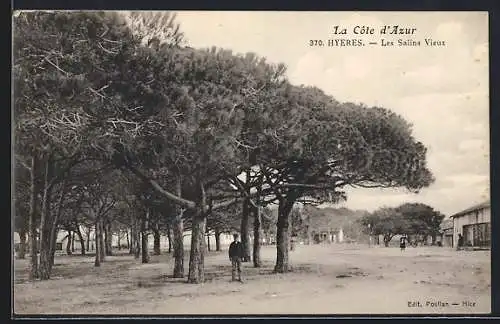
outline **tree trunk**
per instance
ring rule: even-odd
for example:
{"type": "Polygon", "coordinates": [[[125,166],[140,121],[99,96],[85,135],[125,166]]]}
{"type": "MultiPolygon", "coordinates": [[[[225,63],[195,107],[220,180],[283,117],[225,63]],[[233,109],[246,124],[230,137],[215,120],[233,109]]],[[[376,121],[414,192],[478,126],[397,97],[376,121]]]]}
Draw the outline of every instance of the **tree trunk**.
{"type": "Polygon", "coordinates": [[[158,227],[157,227],[153,230],[154,242],[154,255],[160,255],[161,253],[161,245],[160,247],[161,240],[161,236],[158,227]]]}
{"type": "Polygon", "coordinates": [[[118,250],[121,251],[122,247],[121,244],[122,246],[121,242],[122,234],[121,230],[118,230],[117,237],[118,250]]]}
{"type": "Polygon", "coordinates": [[[126,235],[127,248],[130,249],[131,245],[130,246],[129,233],[127,228],[125,233],[126,235]]]}
{"type": "Polygon", "coordinates": [[[134,250],[134,257],[135,259],[139,259],[141,255],[141,233],[139,225],[139,220],[136,219],[134,222],[134,241],[135,245],[134,250]]]}
{"type": "Polygon", "coordinates": [[[87,239],[86,245],[87,243],[86,250],[89,251],[90,251],[90,247],[91,235],[91,229],[93,228],[89,227],[88,226],[87,239]]]}
{"type": "Polygon", "coordinates": [[[51,260],[50,253],[50,239],[51,225],[52,223],[50,219],[51,214],[50,210],[51,200],[51,193],[52,189],[49,183],[49,179],[51,179],[53,165],[50,156],[45,161],[45,171],[43,195],[42,210],[40,224],[40,249],[39,272],[39,276],[41,280],[46,280],[50,279],[51,260]]]}
{"type": "Polygon", "coordinates": [[[149,260],[148,241],[148,233],[145,231],[144,230],[141,234],[141,241],[142,249],[141,247],[142,257],[142,263],[149,263],[150,258],[149,260]]]}
{"type": "Polygon", "coordinates": [[[98,234],[99,245],[98,243],[99,248],[97,248],[97,243],[96,246],[96,253],[99,253],[100,255],[100,261],[103,262],[105,261],[105,255],[106,257],[105,248],[104,229],[104,223],[102,219],[98,221],[99,230],[98,234]]]}
{"type": "Polygon", "coordinates": [[[189,265],[188,280],[189,283],[204,283],[204,266],[205,244],[206,222],[207,213],[206,206],[207,206],[205,189],[203,182],[199,182],[200,194],[200,204],[196,211],[193,213],[192,220],[192,225],[191,244],[189,265]]]}
{"type": "Polygon", "coordinates": [[[220,236],[221,234],[217,228],[215,231],[215,237],[216,251],[221,251],[220,240],[220,236]]]}
{"type": "Polygon", "coordinates": [[[55,256],[57,239],[58,229],[56,229],[58,228],[54,229],[54,233],[51,237],[50,260],[50,270],[51,270],[55,262],[55,256]]]}
{"type": "Polygon", "coordinates": [[[293,199],[291,203],[288,199],[280,199],[278,211],[277,230],[276,236],[277,256],[274,271],[280,273],[285,273],[289,271],[289,256],[290,226],[289,216],[293,205],[293,199]]]}
{"type": "Polygon", "coordinates": [[[261,267],[261,255],[260,257],[261,243],[262,230],[261,225],[261,208],[259,207],[257,207],[252,208],[254,213],[253,232],[254,236],[253,247],[253,263],[255,268],[261,267]]]}
{"type": "Polygon", "coordinates": [[[207,251],[209,251],[210,253],[211,249],[210,238],[210,233],[207,233],[207,251]]]}
{"type": "Polygon", "coordinates": [[[40,280],[46,280],[50,279],[51,264],[52,256],[51,258],[50,243],[50,236],[46,235],[43,239],[44,240],[40,239],[40,253],[39,272],[39,276],[40,280]]]}
{"type": "Polygon", "coordinates": [[[105,252],[106,256],[111,256],[112,254],[112,236],[113,236],[110,222],[105,222],[107,223],[103,224],[104,228],[105,248],[105,252]]]}
{"type": "Polygon", "coordinates": [[[110,254],[108,243],[109,239],[109,235],[107,223],[103,222],[103,226],[104,244],[104,251],[106,256],[109,256],[110,254]]]}
{"type": "Polygon", "coordinates": [[[168,247],[168,253],[171,253],[172,249],[172,238],[170,225],[171,224],[167,223],[167,231],[168,247]]]}
{"type": "Polygon", "coordinates": [[[58,202],[57,207],[56,213],[54,216],[50,230],[50,272],[54,264],[55,258],[55,253],[57,240],[58,230],[58,223],[63,209],[63,205],[64,197],[66,193],[66,179],[64,179],[61,186],[61,191],[58,202]]]}
{"type": "MultiPolygon", "coordinates": [[[[184,253],[183,234],[184,230],[183,223],[183,209],[178,206],[176,208],[176,214],[173,223],[173,241],[174,263],[174,267],[173,278],[184,278],[184,253]]],[[[176,184],[176,192],[177,196],[181,197],[182,190],[181,189],[181,178],[178,176],[176,184]]]]}
{"type": "Polygon", "coordinates": [[[18,259],[25,259],[26,250],[27,238],[27,231],[23,229],[21,230],[20,230],[18,234],[19,234],[20,240],[19,250],[17,255],[18,259]]]}
{"type": "Polygon", "coordinates": [[[243,249],[244,254],[242,262],[247,262],[251,261],[250,254],[250,248],[249,225],[250,203],[248,199],[244,199],[243,203],[242,218],[240,231],[241,241],[243,248],[243,249]]]}
{"type": "Polygon", "coordinates": [[[75,251],[74,243],[75,241],[75,234],[76,234],[73,230],[72,234],[71,243],[71,252],[74,253],[75,251]]]}
{"type": "Polygon", "coordinates": [[[36,184],[36,175],[37,159],[35,155],[32,155],[31,161],[30,176],[30,196],[29,225],[30,257],[30,266],[29,279],[32,280],[38,278],[38,266],[37,243],[37,235],[36,212],[37,199],[36,184]]]}
{"type": "Polygon", "coordinates": [[[95,267],[100,267],[101,261],[101,254],[99,253],[100,249],[100,240],[98,239],[100,230],[99,220],[96,220],[95,225],[95,235],[94,233],[95,241],[95,246],[96,250],[95,257],[95,264],[94,262],[95,267]]]}
{"type": "Polygon", "coordinates": [[[107,224],[107,232],[108,234],[106,244],[107,248],[108,252],[107,250],[109,256],[113,255],[113,230],[112,225],[109,221],[107,224]]]}
{"type": "Polygon", "coordinates": [[[68,231],[66,249],[67,256],[68,255],[72,255],[72,251],[71,247],[72,243],[72,233],[69,229],[68,231]]]}
{"type": "Polygon", "coordinates": [[[80,227],[81,226],[76,225],[76,232],[80,242],[81,250],[81,255],[85,255],[86,254],[85,245],[85,241],[82,234],[80,227]]]}
{"type": "Polygon", "coordinates": [[[173,243],[174,265],[174,269],[173,278],[184,278],[184,252],[183,225],[182,212],[178,211],[178,213],[174,221],[173,228],[173,243]]]}
{"type": "Polygon", "coordinates": [[[189,264],[188,283],[204,283],[204,265],[205,241],[204,237],[205,233],[206,219],[204,216],[202,211],[199,211],[193,216],[192,225],[191,246],[189,264]]]}
{"type": "Polygon", "coordinates": [[[135,240],[136,237],[135,232],[135,221],[133,218],[131,222],[130,237],[129,254],[134,255],[135,255],[135,251],[136,247],[135,240]]]}
{"type": "Polygon", "coordinates": [[[141,232],[141,237],[142,249],[141,247],[142,253],[142,263],[149,263],[148,239],[149,219],[149,213],[150,213],[149,209],[148,209],[145,216],[142,220],[141,232]]]}

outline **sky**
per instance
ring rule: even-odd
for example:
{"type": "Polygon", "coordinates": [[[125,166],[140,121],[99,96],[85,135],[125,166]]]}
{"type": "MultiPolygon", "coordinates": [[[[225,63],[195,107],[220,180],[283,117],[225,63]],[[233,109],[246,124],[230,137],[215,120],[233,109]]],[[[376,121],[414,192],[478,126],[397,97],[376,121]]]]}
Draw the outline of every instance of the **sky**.
{"type": "Polygon", "coordinates": [[[176,14],[189,46],[203,48],[215,46],[233,50],[238,53],[254,52],[273,63],[286,63],[288,79],[294,84],[315,85],[339,101],[363,103],[369,106],[382,106],[399,114],[412,124],[414,137],[428,147],[428,165],[437,181],[417,194],[412,194],[402,189],[369,189],[347,188],[348,200],[340,206],[371,211],[384,206],[394,207],[406,202],[421,202],[431,206],[448,216],[489,198],[489,101],[488,68],[488,16],[485,12],[244,12],[184,11],[176,14]],[[385,25],[416,29],[413,35],[381,35],[380,30],[385,25]],[[326,46],[328,39],[359,39],[366,46],[326,46]],[[374,35],[354,35],[354,26],[374,28],[374,35]],[[420,46],[397,46],[397,39],[420,41],[420,46]],[[424,39],[444,41],[445,46],[426,46],[424,39]],[[347,35],[333,35],[335,25],[347,29],[347,35]],[[309,46],[309,40],[323,40],[325,47],[309,46]],[[394,42],[395,46],[381,46],[382,39],[394,42]],[[378,42],[374,46],[368,42],[378,42]]]}

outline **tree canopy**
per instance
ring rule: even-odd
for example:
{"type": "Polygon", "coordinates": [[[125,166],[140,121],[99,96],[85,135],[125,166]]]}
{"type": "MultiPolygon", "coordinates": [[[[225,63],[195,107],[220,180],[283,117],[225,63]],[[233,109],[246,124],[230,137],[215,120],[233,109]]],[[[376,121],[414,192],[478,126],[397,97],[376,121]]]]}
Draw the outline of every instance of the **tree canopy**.
{"type": "Polygon", "coordinates": [[[383,207],[367,215],[360,220],[366,232],[375,235],[384,235],[384,241],[387,245],[394,235],[406,235],[429,236],[433,237],[434,241],[436,236],[439,232],[441,223],[444,218],[443,214],[429,206],[421,203],[406,203],[394,208],[383,207]]]}
{"type": "MultiPolygon", "coordinates": [[[[290,222],[299,221],[292,212],[295,202],[317,203],[347,199],[346,187],[402,187],[414,193],[435,181],[426,164],[426,147],[413,137],[410,123],[388,109],[340,102],[316,87],[293,85],[286,79],[286,65],[271,63],[254,53],[240,54],[221,48],[195,49],[183,45],[183,35],[174,15],[165,13],[57,12],[23,12],[14,19],[14,102],[16,163],[24,172],[19,172],[18,196],[30,196],[30,206],[17,203],[18,212],[29,212],[32,235],[41,226],[48,250],[59,220],[56,206],[65,206],[64,201],[69,198],[72,205],[90,206],[109,193],[122,220],[126,218],[123,206],[132,201],[145,208],[133,207],[143,225],[134,232],[147,236],[147,225],[154,221],[174,228],[177,269],[182,268],[182,236],[185,220],[192,233],[189,272],[189,282],[203,282],[204,236],[207,230],[230,231],[237,220],[230,210],[240,201],[245,208],[252,206],[256,234],[267,221],[260,210],[272,202],[277,204],[276,234],[278,242],[276,271],[286,272],[290,222]],[[73,193],[66,198],[68,185],[77,186],[80,196],[73,193]],[[62,197],[57,205],[53,197],[62,197]]],[[[370,216],[374,223],[394,222],[393,226],[381,225],[380,231],[403,231],[407,217],[421,219],[426,224],[434,224],[439,216],[424,216],[428,211],[409,206],[393,212],[400,218],[391,217],[393,210],[385,210],[370,216]]],[[[95,222],[95,231],[107,233],[111,216],[95,222]]],[[[25,222],[18,221],[18,227],[26,227],[25,222]]]]}

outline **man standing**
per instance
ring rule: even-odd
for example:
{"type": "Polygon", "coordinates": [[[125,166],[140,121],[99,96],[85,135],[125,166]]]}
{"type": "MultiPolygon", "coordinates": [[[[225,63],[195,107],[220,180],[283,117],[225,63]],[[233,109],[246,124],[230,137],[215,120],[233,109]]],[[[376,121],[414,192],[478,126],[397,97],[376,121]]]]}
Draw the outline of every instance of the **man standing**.
{"type": "Polygon", "coordinates": [[[238,238],[239,238],[238,234],[233,234],[234,240],[230,245],[229,248],[229,259],[231,260],[232,266],[232,281],[236,281],[236,271],[238,274],[238,281],[242,282],[241,275],[241,261],[243,257],[243,247],[241,242],[239,242],[238,238]]]}
{"type": "Polygon", "coordinates": [[[462,234],[459,233],[458,235],[458,239],[457,250],[461,250],[463,247],[464,239],[462,235],[462,234]]]}

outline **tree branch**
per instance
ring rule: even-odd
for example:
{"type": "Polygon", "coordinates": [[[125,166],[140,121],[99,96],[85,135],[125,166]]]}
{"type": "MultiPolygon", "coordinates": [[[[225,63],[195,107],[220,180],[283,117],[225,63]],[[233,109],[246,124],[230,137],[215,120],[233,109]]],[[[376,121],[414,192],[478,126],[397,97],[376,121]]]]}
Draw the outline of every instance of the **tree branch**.
{"type": "Polygon", "coordinates": [[[189,208],[193,208],[196,206],[195,202],[180,197],[168,191],[163,188],[155,181],[149,178],[144,174],[136,168],[127,163],[123,165],[135,175],[149,185],[158,192],[167,198],[184,207],[189,208]]]}
{"type": "Polygon", "coordinates": [[[230,205],[237,202],[239,199],[237,198],[229,200],[225,201],[224,201],[220,203],[213,205],[212,210],[213,211],[217,209],[218,209],[229,206],[230,205]]]}
{"type": "Polygon", "coordinates": [[[31,167],[24,161],[20,155],[16,154],[15,155],[16,160],[21,164],[19,165],[21,165],[26,169],[29,171],[31,170],[31,167]]]}
{"type": "Polygon", "coordinates": [[[295,183],[285,183],[277,185],[277,187],[290,188],[299,188],[318,189],[328,189],[335,190],[336,186],[320,185],[307,184],[295,183]]]}

